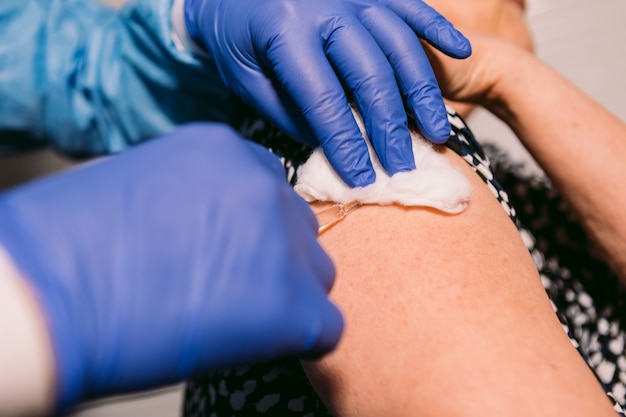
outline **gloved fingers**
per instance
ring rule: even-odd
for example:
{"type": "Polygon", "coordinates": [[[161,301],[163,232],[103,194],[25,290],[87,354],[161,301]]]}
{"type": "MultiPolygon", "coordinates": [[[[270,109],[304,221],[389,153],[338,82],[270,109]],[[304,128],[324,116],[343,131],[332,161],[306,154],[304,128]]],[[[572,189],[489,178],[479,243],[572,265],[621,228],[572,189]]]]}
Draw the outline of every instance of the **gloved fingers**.
{"type": "Polygon", "coordinates": [[[279,178],[283,179],[287,181],[285,168],[278,157],[274,154],[268,149],[261,145],[246,139],[244,139],[249,146],[250,152],[254,154],[260,162],[279,178]]]}
{"type": "Polygon", "coordinates": [[[310,359],[318,358],[332,350],[337,346],[344,329],[344,320],[342,315],[338,308],[327,299],[324,299],[321,305],[318,305],[315,311],[316,317],[312,322],[309,328],[308,337],[306,338],[301,356],[310,359]]]}
{"type": "Polygon", "coordinates": [[[319,223],[315,214],[307,202],[294,191],[293,187],[287,184],[286,191],[288,194],[289,201],[285,202],[283,206],[288,208],[289,213],[285,213],[285,216],[294,216],[298,221],[304,221],[306,224],[304,229],[301,224],[296,224],[292,225],[292,230],[300,230],[302,233],[298,240],[303,242],[307,242],[305,253],[309,256],[308,263],[310,269],[317,271],[316,276],[321,277],[320,281],[324,287],[329,291],[333,284],[335,273],[334,265],[326,253],[321,247],[317,239],[319,230],[319,223]]]}
{"type": "Polygon", "coordinates": [[[397,82],[409,108],[412,112],[421,133],[429,140],[435,143],[444,143],[449,137],[451,127],[448,121],[445,105],[433,70],[421,43],[408,26],[395,14],[385,9],[370,9],[362,10],[361,20],[388,58],[397,78],[397,82]]]}
{"type": "Polygon", "coordinates": [[[279,182],[273,185],[279,190],[280,196],[280,203],[279,207],[285,211],[284,216],[289,216],[305,223],[304,227],[300,223],[292,225],[292,230],[299,230],[306,234],[302,236],[302,240],[306,242],[314,242],[308,253],[315,254],[314,258],[322,260],[313,263],[312,267],[322,271],[320,275],[325,277],[331,275],[331,282],[325,282],[329,291],[334,279],[334,266],[324,251],[319,246],[317,240],[319,225],[317,218],[307,202],[295,192],[293,188],[287,181],[285,168],[277,156],[266,148],[249,140],[241,139],[247,145],[250,152],[279,182]]]}
{"type": "MultiPolygon", "coordinates": [[[[372,145],[382,165],[390,175],[403,171],[409,171],[415,168],[410,135],[407,124],[406,113],[393,70],[385,54],[361,22],[355,20],[355,22],[349,22],[335,29],[327,41],[327,55],[346,86],[350,90],[362,116],[372,145]]],[[[377,10],[384,12],[384,8],[378,7],[377,10]]],[[[412,34],[418,43],[417,38],[412,34]]]]}
{"type": "Polygon", "coordinates": [[[318,34],[310,35],[305,32],[298,36],[290,35],[289,40],[278,36],[270,43],[266,52],[266,58],[280,83],[305,118],[323,148],[330,163],[342,179],[351,186],[364,186],[374,182],[375,176],[365,141],[355,121],[347,101],[343,87],[322,49],[318,34]]]}
{"type": "Polygon", "coordinates": [[[284,345],[290,353],[312,358],[317,357],[331,350],[336,346],[343,331],[344,323],[342,315],[339,310],[328,297],[328,289],[320,287],[316,272],[306,269],[299,274],[299,281],[295,281],[296,286],[291,288],[290,301],[286,304],[289,314],[282,314],[282,326],[279,337],[286,338],[284,345]]]}
{"type": "Polygon", "coordinates": [[[308,264],[308,270],[312,271],[312,275],[316,281],[325,292],[327,294],[330,292],[334,284],[336,275],[336,270],[333,261],[320,244],[317,238],[318,232],[317,227],[314,232],[314,238],[307,241],[304,246],[307,259],[305,262],[308,264]]]}
{"type": "Polygon", "coordinates": [[[467,58],[471,53],[471,45],[468,39],[459,31],[444,17],[429,5],[420,0],[378,0],[403,19],[419,36],[441,52],[454,58],[467,58]]]}
{"type": "Polygon", "coordinates": [[[270,79],[266,75],[259,71],[250,71],[239,76],[238,84],[244,87],[239,90],[246,90],[244,99],[267,118],[280,127],[283,132],[296,141],[303,143],[313,148],[317,147],[319,143],[308,123],[291,98],[282,91],[281,87],[276,86],[277,81],[270,79]]]}
{"type": "Polygon", "coordinates": [[[342,333],[344,324],[342,316],[336,306],[329,301],[328,296],[334,283],[336,272],[333,262],[316,239],[308,241],[305,247],[305,253],[308,259],[310,278],[308,284],[299,287],[303,302],[298,304],[300,308],[299,313],[293,316],[304,320],[306,333],[302,344],[299,348],[302,355],[309,357],[317,357],[333,349],[336,345],[342,333]]]}
{"type": "Polygon", "coordinates": [[[265,347],[269,355],[265,354],[266,359],[295,355],[310,358],[316,358],[334,349],[340,340],[344,327],[344,320],[340,311],[317,284],[304,274],[300,273],[294,287],[290,288],[288,299],[277,298],[273,305],[258,312],[251,320],[259,319],[254,323],[255,331],[262,330],[256,338],[256,342],[265,347]],[[267,310],[278,315],[264,316],[267,310]]]}

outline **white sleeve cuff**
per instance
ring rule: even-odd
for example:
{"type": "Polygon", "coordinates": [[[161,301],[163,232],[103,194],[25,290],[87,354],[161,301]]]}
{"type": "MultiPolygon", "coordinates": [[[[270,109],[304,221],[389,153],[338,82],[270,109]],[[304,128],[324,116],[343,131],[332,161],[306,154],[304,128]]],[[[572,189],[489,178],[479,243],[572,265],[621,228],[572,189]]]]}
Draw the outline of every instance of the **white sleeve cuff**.
{"type": "Polygon", "coordinates": [[[179,51],[188,51],[195,55],[204,56],[208,56],[208,54],[196,45],[196,44],[191,38],[187,30],[184,13],[185,0],[174,0],[171,11],[172,39],[174,43],[179,51]]]}
{"type": "Polygon", "coordinates": [[[2,372],[0,380],[0,415],[7,416],[41,415],[48,412],[52,407],[54,397],[53,393],[54,363],[52,349],[42,314],[32,290],[24,281],[11,259],[0,245],[0,333],[2,340],[0,347],[0,368],[2,372]]]}

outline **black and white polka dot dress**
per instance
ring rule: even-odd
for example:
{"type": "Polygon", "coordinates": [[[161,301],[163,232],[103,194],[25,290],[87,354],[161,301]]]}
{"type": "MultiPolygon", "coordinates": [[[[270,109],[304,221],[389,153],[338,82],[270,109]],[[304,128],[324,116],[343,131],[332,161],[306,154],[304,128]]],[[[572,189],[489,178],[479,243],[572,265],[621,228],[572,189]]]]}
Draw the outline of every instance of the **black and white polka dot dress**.
{"type": "MultiPolygon", "coordinates": [[[[483,180],[516,226],[536,265],[542,281],[565,332],[592,369],[613,403],[617,415],[624,415],[622,408],[626,403],[626,356],[624,352],[626,341],[626,311],[625,294],[620,288],[616,278],[604,263],[594,256],[591,244],[563,201],[544,180],[522,177],[520,168],[509,162],[504,154],[492,146],[481,147],[460,117],[449,109],[452,134],[446,145],[466,160],[483,180]]],[[[315,417],[331,415],[314,391],[297,359],[286,359],[264,364],[240,367],[189,381],[186,388],[183,412],[185,417],[229,417],[240,416],[315,417]]],[[[259,118],[248,118],[242,124],[241,133],[269,148],[283,159],[288,179],[294,181],[297,167],[310,155],[310,149],[285,138],[279,131],[259,118]]]]}

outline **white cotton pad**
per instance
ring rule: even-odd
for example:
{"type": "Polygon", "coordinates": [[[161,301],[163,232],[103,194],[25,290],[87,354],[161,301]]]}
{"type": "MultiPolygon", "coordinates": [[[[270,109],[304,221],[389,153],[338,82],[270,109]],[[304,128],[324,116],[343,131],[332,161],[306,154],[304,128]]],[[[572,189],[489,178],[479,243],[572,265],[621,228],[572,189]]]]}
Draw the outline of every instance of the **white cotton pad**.
{"type": "Polygon", "coordinates": [[[307,201],[328,201],[343,203],[358,201],[364,204],[377,204],[381,205],[396,204],[408,206],[426,206],[450,213],[457,213],[466,209],[471,193],[471,185],[460,169],[454,166],[417,132],[412,131],[412,143],[416,169],[409,172],[400,172],[390,177],[383,168],[373,150],[366,135],[361,118],[355,111],[355,117],[368,144],[371,161],[376,174],[376,182],[366,187],[351,188],[343,182],[328,162],[321,148],[316,148],[310,157],[297,171],[296,192],[307,201]]]}

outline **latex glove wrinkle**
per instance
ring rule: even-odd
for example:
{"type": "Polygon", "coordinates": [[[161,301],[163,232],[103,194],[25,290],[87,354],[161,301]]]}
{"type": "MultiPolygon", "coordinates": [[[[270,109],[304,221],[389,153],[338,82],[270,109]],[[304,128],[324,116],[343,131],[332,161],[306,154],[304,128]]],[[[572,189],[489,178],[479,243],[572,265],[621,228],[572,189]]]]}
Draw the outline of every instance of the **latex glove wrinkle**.
{"type": "Polygon", "coordinates": [[[384,2],[373,0],[266,0],[185,0],[186,27],[192,39],[209,53],[215,62],[226,85],[245,101],[253,106],[292,137],[313,147],[321,144],[330,163],[344,181],[352,186],[362,186],[372,183],[375,178],[366,145],[348,105],[348,96],[354,100],[365,121],[367,132],[380,162],[389,174],[415,169],[404,103],[411,111],[423,136],[438,144],[446,141],[450,131],[445,108],[436,79],[416,33],[444,52],[456,57],[467,57],[471,51],[470,43],[449,22],[421,0],[391,0],[384,2]]]}

